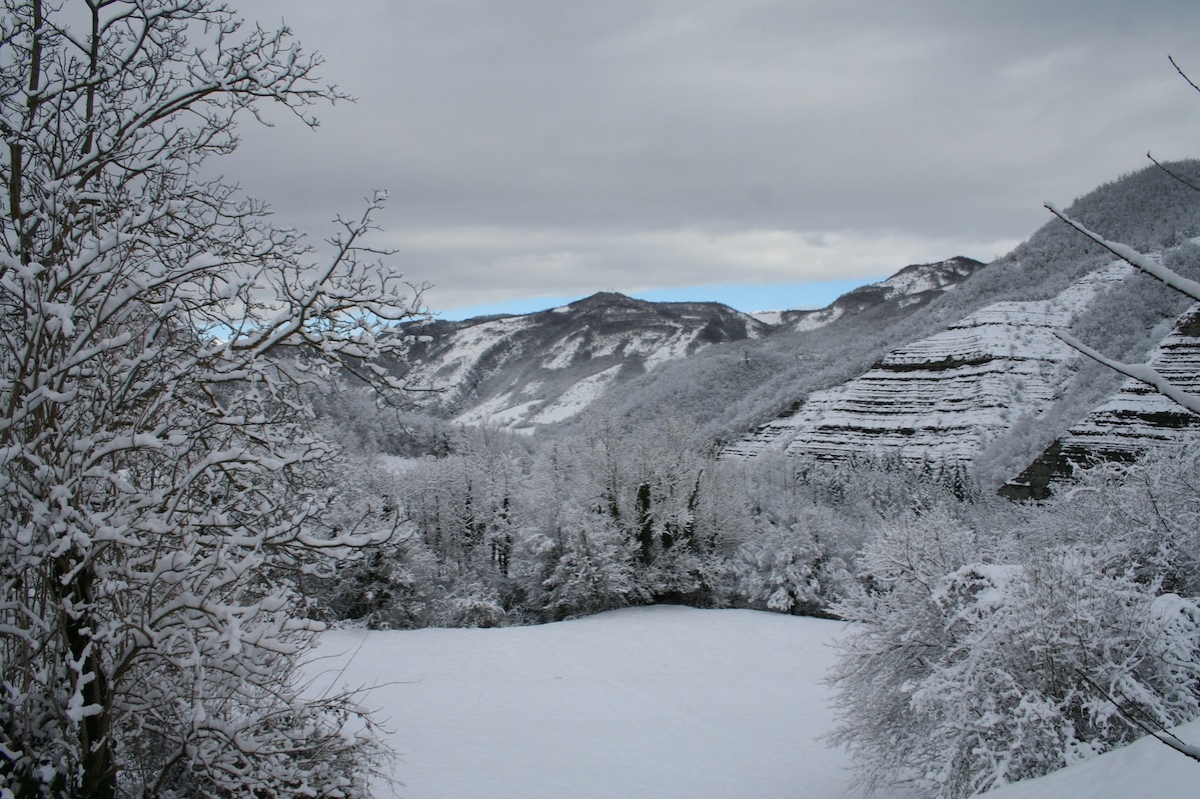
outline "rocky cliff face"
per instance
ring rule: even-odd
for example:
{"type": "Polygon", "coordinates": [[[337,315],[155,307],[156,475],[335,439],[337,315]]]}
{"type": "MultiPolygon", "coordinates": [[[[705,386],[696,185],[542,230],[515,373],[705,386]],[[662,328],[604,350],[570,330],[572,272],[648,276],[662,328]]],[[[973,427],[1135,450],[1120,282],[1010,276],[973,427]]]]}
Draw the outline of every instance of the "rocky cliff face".
{"type": "Polygon", "coordinates": [[[724,457],[750,458],[775,449],[791,455],[836,459],[872,454],[915,462],[969,462],[1022,415],[1039,414],[1057,400],[1069,366],[1079,355],[1053,334],[1066,327],[1101,291],[1131,275],[1131,266],[1112,262],[1081,279],[1049,300],[997,302],[980,309],[936,334],[891,351],[866,373],[832,389],[815,392],[788,412],[724,448],[724,457]]]}
{"type": "MultiPolygon", "coordinates": [[[[1099,460],[1129,461],[1152,447],[1171,444],[1193,446],[1200,445],[1200,416],[1187,411],[1141,382],[1129,379],[1124,382],[1119,391],[1072,426],[1021,474],[1005,486],[1003,493],[1010,497],[1039,499],[1047,495],[1052,480],[1069,476],[1076,466],[1089,464],[1099,460]]],[[[1200,394],[1200,310],[1199,306],[1191,309],[1179,320],[1171,334],[1152,351],[1148,363],[1172,382],[1191,393],[1200,394]]]]}

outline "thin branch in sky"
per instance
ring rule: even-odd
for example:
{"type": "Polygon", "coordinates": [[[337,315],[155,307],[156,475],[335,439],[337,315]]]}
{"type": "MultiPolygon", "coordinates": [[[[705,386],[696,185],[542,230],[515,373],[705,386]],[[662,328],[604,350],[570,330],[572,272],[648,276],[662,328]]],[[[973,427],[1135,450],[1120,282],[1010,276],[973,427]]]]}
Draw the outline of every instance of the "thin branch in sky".
{"type": "Polygon", "coordinates": [[[1147,157],[1161,170],[1176,180],[1192,189],[1196,191],[1200,191],[1200,187],[1184,178],[1165,166],[1152,156],[1151,152],[1147,152],[1147,157]]]}
{"type": "Polygon", "coordinates": [[[1185,81],[1200,93],[1200,87],[1194,82],[1191,79],[1179,66],[1174,60],[1172,56],[1168,56],[1168,59],[1172,65],[1185,81]]]}

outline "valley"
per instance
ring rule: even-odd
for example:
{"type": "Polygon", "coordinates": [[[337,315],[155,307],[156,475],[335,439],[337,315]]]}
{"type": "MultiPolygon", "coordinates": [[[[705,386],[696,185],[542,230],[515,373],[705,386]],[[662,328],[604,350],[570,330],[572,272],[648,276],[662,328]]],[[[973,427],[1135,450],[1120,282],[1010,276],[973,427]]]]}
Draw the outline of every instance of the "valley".
{"type": "MultiPolygon", "coordinates": [[[[1146,363],[1187,391],[1200,387],[1200,338],[1191,302],[1054,220],[1013,251],[987,265],[963,257],[906,267],[885,282],[857,289],[823,309],[746,315],[713,303],[650,303],[606,292],[536,314],[409,326],[413,346],[395,375],[435,389],[422,407],[397,412],[344,397],[323,407],[343,441],[361,443],[335,488],[334,516],[357,530],[390,530],[385,546],[350,555],[335,577],[308,584],[319,618],[370,630],[534,627],[548,634],[638,608],[827,617],[849,621],[826,676],[833,705],[828,744],[850,753],[857,780],[886,794],[961,797],[1039,775],[1130,743],[1145,732],[1131,720],[1133,695],[1166,727],[1195,719],[1200,587],[1197,416],[1082,355],[1061,336],[1071,335],[1121,360],[1146,363]]],[[[1200,198],[1150,170],[1104,186],[1077,201],[1070,213],[1123,234],[1164,267],[1185,276],[1200,276],[1200,230],[1154,220],[1200,215],[1200,198]]],[[[596,740],[581,751],[604,751],[611,745],[596,740]]]]}

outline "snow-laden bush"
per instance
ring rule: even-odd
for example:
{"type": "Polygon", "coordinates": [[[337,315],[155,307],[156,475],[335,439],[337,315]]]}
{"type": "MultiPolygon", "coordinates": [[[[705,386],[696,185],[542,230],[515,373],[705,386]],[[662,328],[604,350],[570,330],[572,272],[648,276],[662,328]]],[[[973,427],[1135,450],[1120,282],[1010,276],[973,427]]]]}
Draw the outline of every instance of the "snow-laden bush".
{"type": "MultiPolygon", "coordinates": [[[[901,785],[931,797],[966,797],[1012,781],[1045,773],[1125,743],[1144,734],[1115,703],[1164,728],[1195,717],[1200,711],[1200,606],[1193,597],[1163,591],[1167,562],[1146,563],[1131,545],[1136,534],[1104,542],[1079,533],[1112,516],[1114,500],[1126,499],[1122,514],[1137,513],[1139,506],[1117,491],[1105,503],[1082,489],[1031,515],[1023,528],[1002,536],[976,533],[945,513],[919,514],[887,525],[861,558],[863,587],[834,608],[837,613],[860,626],[845,641],[831,681],[837,692],[841,723],[832,739],[853,751],[863,787],[901,785]],[[1065,522],[1073,511],[1082,523],[1076,528],[1065,522]],[[1060,525],[1061,535],[1041,527],[1047,523],[1060,525]]],[[[1171,572],[1174,585],[1188,582],[1171,572]]],[[[1176,507],[1188,518],[1189,504],[1176,507]]]]}
{"type": "Polygon", "coordinates": [[[1022,533],[1030,545],[1075,542],[1086,544],[1108,553],[1109,559],[1130,564],[1143,581],[1161,580],[1164,589],[1188,596],[1200,596],[1200,451],[1183,445],[1154,451],[1134,463],[1103,463],[1080,471],[1074,483],[1060,491],[1060,496],[1047,506],[1043,523],[1022,533]]]}

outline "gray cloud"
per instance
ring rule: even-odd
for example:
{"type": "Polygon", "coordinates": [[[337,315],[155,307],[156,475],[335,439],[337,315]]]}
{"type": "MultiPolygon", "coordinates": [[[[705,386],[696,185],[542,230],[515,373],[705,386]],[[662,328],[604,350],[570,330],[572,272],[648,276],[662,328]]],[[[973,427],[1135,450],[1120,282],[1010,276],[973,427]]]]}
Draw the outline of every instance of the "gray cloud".
{"type": "Polygon", "coordinates": [[[1169,67],[1168,52],[1200,74],[1200,6],[1193,2],[905,3],[871,0],[830,3],[772,0],[728,2],[581,2],[478,0],[460,2],[257,0],[241,4],[244,15],[268,25],[286,18],[302,42],[326,55],[325,76],[360,98],[358,104],[327,109],[314,133],[283,121],[271,132],[243,126],[244,147],[221,166],[253,193],[272,202],[283,220],[319,234],[336,211],[352,212],[372,188],[389,188],[393,198],[380,222],[409,278],[439,285],[430,301],[448,307],[496,298],[723,282],[727,275],[758,283],[883,274],[919,258],[965,254],[988,259],[1045,222],[1042,199],[1065,201],[1144,163],[1147,148],[1165,158],[1195,156],[1200,99],[1169,67]]]}

